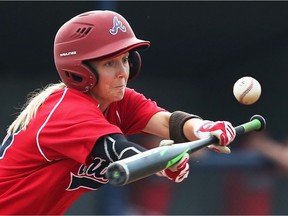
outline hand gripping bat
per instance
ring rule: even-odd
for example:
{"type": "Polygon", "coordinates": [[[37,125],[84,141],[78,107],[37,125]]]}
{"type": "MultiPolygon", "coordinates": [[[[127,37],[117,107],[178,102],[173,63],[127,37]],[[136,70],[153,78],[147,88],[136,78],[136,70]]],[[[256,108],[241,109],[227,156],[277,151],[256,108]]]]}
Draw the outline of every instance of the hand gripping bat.
{"type": "MultiPolygon", "coordinates": [[[[169,167],[178,162],[186,152],[190,154],[202,148],[212,144],[218,143],[218,137],[212,136],[208,138],[195,141],[180,143],[169,146],[160,146],[132,156],[112,163],[107,168],[106,176],[110,184],[117,186],[124,185],[149,176],[169,167]]],[[[266,121],[261,115],[255,115],[250,118],[250,121],[241,125],[235,127],[236,132],[236,136],[244,134],[253,131],[259,131],[263,130],[266,126],[266,121]]]]}

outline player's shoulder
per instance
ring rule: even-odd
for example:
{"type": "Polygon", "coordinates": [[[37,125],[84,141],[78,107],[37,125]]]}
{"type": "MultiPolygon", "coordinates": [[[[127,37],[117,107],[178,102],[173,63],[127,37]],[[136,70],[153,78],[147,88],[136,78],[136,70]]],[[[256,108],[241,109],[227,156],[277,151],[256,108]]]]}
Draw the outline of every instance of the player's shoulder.
{"type": "Polygon", "coordinates": [[[49,101],[54,104],[57,103],[62,107],[65,107],[65,109],[71,110],[75,109],[84,110],[87,108],[94,108],[98,107],[98,102],[86,94],[77,90],[76,90],[69,88],[65,88],[53,93],[49,98],[47,102],[49,101]]]}
{"type": "Polygon", "coordinates": [[[67,91],[67,97],[71,102],[75,102],[80,103],[80,102],[86,104],[92,104],[90,103],[97,105],[98,105],[97,101],[95,100],[91,97],[85,93],[74,89],[68,88],[67,91]]]}
{"type": "Polygon", "coordinates": [[[134,89],[126,87],[125,92],[125,94],[130,94],[136,92],[134,89]]]}
{"type": "Polygon", "coordinates": [[[128,86],[125,90],[125,97],[131,97],[135,96],[144,95],[138,92],[134,89],[132,88],[128,88],[128,86]]]}

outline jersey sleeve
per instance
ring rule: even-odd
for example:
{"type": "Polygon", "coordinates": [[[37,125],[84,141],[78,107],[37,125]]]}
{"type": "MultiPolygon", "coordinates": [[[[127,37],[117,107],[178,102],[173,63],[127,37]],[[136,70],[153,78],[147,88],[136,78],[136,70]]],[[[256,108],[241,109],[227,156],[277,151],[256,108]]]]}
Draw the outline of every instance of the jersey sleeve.
{"type": "MultiPolygon", "coordinates": [[[[40,153],[49,161],[62,159],[71,158],[83,164],[87,164],[90,159],[90,154],[96,142],[101,136],[113,133],[122,133],[121,129],[115,125],[109,123],[105,118],[95,102],[91,99],[87,97],[79,96],[79,94],[66,94],[67,100],[65,98],[61,101],[52,109],[47,109],[48,114],[44,111],[40,111],[37,117],[43,119],[41,125],[35,125],[38,129],[36,140],[40,153]]],[[[45,107],[49,107],[49,100],[45,107]]]]}
{"type": "Polygon", "coordinates": [[[38,137],[39,147],[43,152],[43,156],[49,160],[55,160],[62,159],[61,154],[64,158],[67,157],[72,158],[83,164],[85,164],[90,160],[89,156],[97,140],[104,135],[112,133],[122,133],[119,128],[118,128],[113,125],[105,123],[105,121],[101,121],[97,121],[79,122],[79,123],[72,125],[68,127],[58,128],[53,127],[53,130],[61,130],[61,134],[59,136],[55,136],[53,132],[51,134],[51,126],[47,125],[47,126],[43,128],[38,137]],[[44,145],[49,142],[48,146],[44,145]],[[60,159],[59,157],[60,152],[60,159]]]}

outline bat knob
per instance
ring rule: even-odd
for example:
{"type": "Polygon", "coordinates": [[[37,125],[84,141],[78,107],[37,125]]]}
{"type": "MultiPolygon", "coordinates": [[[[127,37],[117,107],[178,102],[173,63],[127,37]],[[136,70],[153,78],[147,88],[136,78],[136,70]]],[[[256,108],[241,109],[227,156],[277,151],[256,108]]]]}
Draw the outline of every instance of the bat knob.
{"type": "Polygon", "coordinates": [[[108,179],[110,184],[117,186],[119,186],[125,184],[127,181],[127,171],[125,171],[125,168],[121,165],[116,162],[111,164],[110,164],[107,169],[107,172],[105,174],[106,178],[108,179]]]}
{"type": "Polygon", "coordinates": [[[266,127],[266,120],[260,115],[253,115],[250,119],[250,121],[254,121],[252,120],[257,119],[260,123],[261,124],[260,128],[259,128],[254,131],[261,131],[265,129],[266,127]]]}

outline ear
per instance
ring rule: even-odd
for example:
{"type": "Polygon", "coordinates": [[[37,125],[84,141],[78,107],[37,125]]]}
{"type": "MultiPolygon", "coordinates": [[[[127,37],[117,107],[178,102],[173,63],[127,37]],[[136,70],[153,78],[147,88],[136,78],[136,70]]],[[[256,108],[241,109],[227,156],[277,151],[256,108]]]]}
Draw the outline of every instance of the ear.
{"type": "Polygon", "coordinates": [[[129,58],[130,71],[129,80],[135,79],[138,75],[140,72],[141,67],[142,63],[140,54],[136,51],[132,51],[131,53],[130,51],[129,58]]]}

